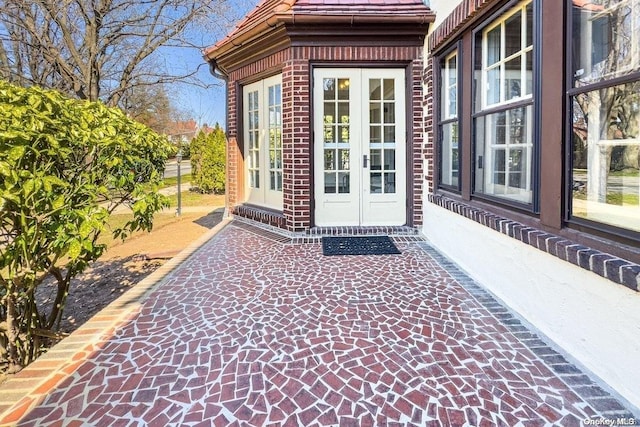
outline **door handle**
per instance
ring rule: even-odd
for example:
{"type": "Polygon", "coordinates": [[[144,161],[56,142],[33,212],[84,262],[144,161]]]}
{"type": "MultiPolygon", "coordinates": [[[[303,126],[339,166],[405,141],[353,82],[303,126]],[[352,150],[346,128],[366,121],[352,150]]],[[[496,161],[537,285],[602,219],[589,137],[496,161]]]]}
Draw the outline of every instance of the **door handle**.
{"type": "Polygon", "coordinates": [[[363,168],[367,168],[368,163],[368,159],[367,155],[363,155],[363,168]]]}

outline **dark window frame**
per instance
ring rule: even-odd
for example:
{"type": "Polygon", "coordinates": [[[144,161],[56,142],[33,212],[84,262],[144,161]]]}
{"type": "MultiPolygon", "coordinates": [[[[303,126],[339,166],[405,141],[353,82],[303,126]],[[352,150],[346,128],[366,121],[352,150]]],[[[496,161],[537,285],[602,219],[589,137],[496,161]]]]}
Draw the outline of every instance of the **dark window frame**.
{"type": "MultiPolygon", "coordinates": [[[[532,41],[533,45],[532,70],[532,91],[531,98],[519,100],[494,107],[490,107],[480,111],[476,110],[477,91],[481,89],[481,83],[473,76],[471,83],[472,90],[471,129],[471,146],[472,156],[470,168],[471,176],[471,198],[530,215],[537,216],[540,212],[540,168],[541,146],[539,127],[540,121],[540,73],[539,66],[542,46],[540,41],[541,21],[541,7],[538,0],[532,0],[533,14],[533,30],[532,41]],[[477,141],[477,120],[488,115],[528,105],[532,105],[532,122],[531,177],[531,203],[523,203],[513,200],[476,191],[477,141]]],[[[483,19],[471,32],[472,42],[471,53],[473,70],[471,75],[475,74],[477,61],[482,59],[477,57],[477,52],[482,52],[482,46],[478,47],[476,42],[479,35],[489,26],[519,4],[522,0],[513,0],[506,3],[495,12],[483,19]]]]}
{"type": "Polygon", "coordinates": [[[640,82],[640,70],[625,75],[607,78],[592,82],[580,87],[574,87],[574,64],[579,60],[576,56],[574,50],[574,41],[572,35],[574,28],[573,0],[566,0],[565,4],[567,9],[566,18],[565,48],[566,52],[565,57],[566,64],[565,81],[565,102],[567,106],[565,119],[564,146],[564,164],[563,171],[564,175],[563,198],[563,219],[567,227],[605,238],[613,238],[633,245],[640,243],[640,232],[593,220],[573,216],[573,168],[574,164],[573,147],[573,98],[578,95],[627,83],[640,82]]]}
{"type": "Polygon", "coordinates": [[[434,63],[435,67],[434,74],[433,94],[434,104],[433,114],[436,119],[434,129],[436,153],[436,189],[449,191],[457,194],[461,193],[463,179],[467,176],[464,163],[462,159],[463,140],[460,133],[463,119],[462,114],[462,103],[463,71],[464,63],[463,56],[462,41],[458,40],[451,45],[446,49],[438,53],[434,58],[434,63]],[[457,186],[442,183],[443,130],[443,126],[449,124],[458,122],[458,181],[457,186]],[[442,119],[442,83],[441,78],[445,59],[456,51],[457,71],[457,114],[455,118],[442,119]]]}

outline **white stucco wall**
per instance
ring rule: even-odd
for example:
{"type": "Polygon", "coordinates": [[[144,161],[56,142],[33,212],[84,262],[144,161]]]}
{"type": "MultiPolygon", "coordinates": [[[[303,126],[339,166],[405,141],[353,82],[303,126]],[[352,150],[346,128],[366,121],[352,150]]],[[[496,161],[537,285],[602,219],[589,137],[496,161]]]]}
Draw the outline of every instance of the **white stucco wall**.
{"type": "Polygon", "coordinates": [[[633,405],[640,409],[640,294],[578,267],[433,204],[425,203],[423,232],[433,245],[453,260],[471,276],[585,367],[599,377],[633,405]]]}
{"type": "Polygon", "coordinates": [[[432,30],[442,23],[445,18],[463,1],[461,0],[430,0],[429,5],[430,9],[436,13],[436,20],[430,27],[432,30]]]}

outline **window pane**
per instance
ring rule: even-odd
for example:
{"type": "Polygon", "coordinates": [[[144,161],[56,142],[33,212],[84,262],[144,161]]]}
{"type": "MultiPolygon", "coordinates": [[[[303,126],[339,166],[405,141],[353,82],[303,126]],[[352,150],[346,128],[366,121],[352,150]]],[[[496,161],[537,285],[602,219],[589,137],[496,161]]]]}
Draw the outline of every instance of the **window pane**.
{"type": "Polygon", "coordinates": [[[487,60],[486,62],[487,66],[491,66],[501,60],[501,26],[499,25],[487,33],[487,60]]]}
{"type": "Polygon", "coordinates": [[[487,89],[486,87],[487,94],[487,105],[495,104],[500,102],[500,94],[501,90],[500,77],[500,68],[494,68],[487,71],[487,89]]]}
{"type": "Polygon", "coordinates": [[[572,163],[572,217],[582,218],[640,232],[640,81],[630,83],[606,88],[579,95],[573,98],[572,163]]]}
{"type": "Polygon", "coordinates": [[[640,70],[640,2],[636,0],[597,2],[599,4],[585,3],[581,5],[573,4],[572,8],[573,22],[573,35],[572,39],[574,87],[578,87],[603,80],[618,77],[640,70]]]}
{"type": "Polygon", "coordinates": [[[533,173],[531,155],[533,145],[532,136],[532,106],[511,109],[476,118],[476,128],[475,191],[481,193],[525,203],[531,203],[532,199],[531,181],[533,173]]]}
{"type": "Polygon", "coordinates": [[[443,61],[441,72],[441,88],[441,99],[440,103],[441,109],[441,117],[445,119],[457,116],[457,93],[458,87],[457,82],[458,78],[457,71],[457,52],[454,51],[450,56],[443,61]]]}
{"type": "Polygon", "coordinates": [[[458,145],[458,122],[442,125],[442,138],[440,160],[440,182],[443,184],[458,187],[459,162],[458,145]]]}
{"type": "Polygon", "coordinates": [[[505,25],[505,57],[508,57],[518,52],[522,49],[522,23],[521,14],[518,12],[506,20],[505,25]]]}
{"type": "Polygon", "coordinates": [[[504,89],[505,97],[505,101],[507,101],[516,98],[520,98],[522,94],[521,85],[521,72],[522,60],[520,56],[519,56],[509,61],[505,64],[505,79],[504,81],[505,85],[504,89]]]}

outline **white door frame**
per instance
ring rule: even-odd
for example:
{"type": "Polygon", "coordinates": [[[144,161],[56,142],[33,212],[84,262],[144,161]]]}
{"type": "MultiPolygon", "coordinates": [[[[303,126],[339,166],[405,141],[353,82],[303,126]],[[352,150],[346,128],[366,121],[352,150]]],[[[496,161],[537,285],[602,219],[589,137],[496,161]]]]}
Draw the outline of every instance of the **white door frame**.
{"type": "Polygon", "coordinates": [[[316,68],[314,72],[313,104],[314,118],[314,162],[315,224],[319,226],[397,226],[406,224],[407,192],[405,70],[400,68],[316,68]]]}

